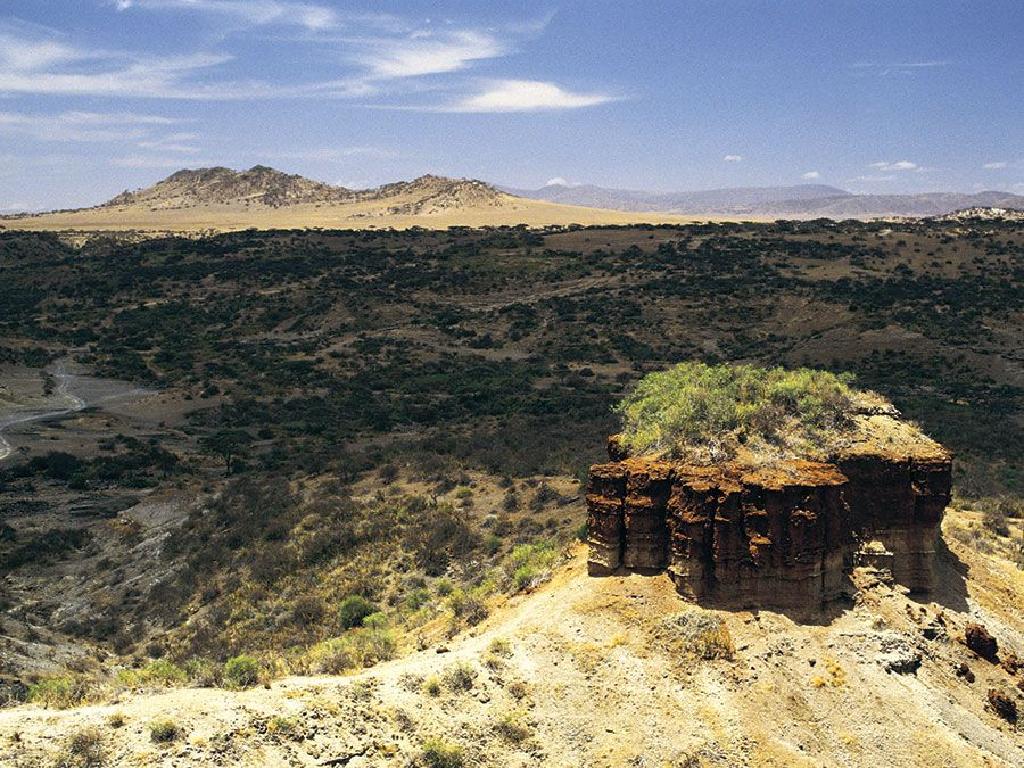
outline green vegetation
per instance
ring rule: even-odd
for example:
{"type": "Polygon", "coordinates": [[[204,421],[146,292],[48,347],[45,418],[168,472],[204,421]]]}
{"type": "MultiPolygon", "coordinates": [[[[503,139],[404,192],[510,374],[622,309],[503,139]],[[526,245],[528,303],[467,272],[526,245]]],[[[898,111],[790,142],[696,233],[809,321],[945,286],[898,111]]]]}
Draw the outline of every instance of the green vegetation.
{"type": "Polygon", "coordinates": [[[238,655],[228,660],[224,665],[223,678],[226,685],[236,688],[245,688],[258,684],[260,671],[259,662],[254,658],[247,655],[238,655]]]}
{"type": "Polygon", "coordinates": [[[462,768],[465,764],[464,752],[460,746],[446,742],[441,739],[436,738],[425,741],[420,757],[420,761],[424,768],[462,768]]]}
{"type": "MultiPolygon", "coordinates": [[[[0,464],[0,576],[43,581],[50,563],[89,569],[77,590],[106,576],[101,591],[47,597],[18,589],[0,595],[0,606],[18,616],[26,594],[39,614],[66,617],[52,631],[88,640],[155,684],[180,685],[180,674],[146,666],[155,655],[186,671],[189,685],[221,685],[226,660],[249,654],[266,675],[351,670],[418,646],[427,626],[454,634],[483,619],[500,595],[529,590],[547,578],[584,520],[581,481],[589,464],[605,459],[604,438],[618,427],[613,406],[649,373],[688,359],[715,371],[728,362],[818,370],[790,391],[766,374],[723,411],[715,398],[693,401],[720,417],[721,450],[803,451],[842,429],[847,370],[956,453],[954,485],[965,500],[1009,498],[966,535],[1002,551],[1021,545],[1015,502],[1024,491],[1024,386],[1015,372],[1024,330],[1024,226],[1007,224],[782,223],[528,230],[236,232],[195,240],[169,238],[127,243],[101,237],[75,248],[52,235],[0,232],[0,362],[39,368],[63,357],[94,372],[160,390],[144,417],[89,408],[73,420],[47,422],[44,440],[0,464]],[[163,540],[158,562],[140,564],[138,541],[157,532],[143,517],[134,522],[124,512],[152,492],[155,498],[195,498],[184,524],[163,540]],[[70,616],[57,603],[90,605],[90,613],[70,616]],[[350,614],[341,609],[353,595],[366,601],[350,614]],[[130,578],[144,565],[154,578],[130,578]]],[[[666,409],[686,438],[694,412],[666,409]]],[[[37,369],[41,390],[54,378],[37,369]]]]}
{"type": "Polygon", "coordinates": [[[376,612],[376,606],[361,595],[348,595],[341,603],[338,610],[339,623],[343,629],[348,629],[361,626],[365,618],[376,612]]]}
{"type": "Polygon", "coordinates": [[[756,452],[776,451],[808,456],[824,456],[846,429],[856,401],[865,397],[850,388],[853,376],[807,369],[762,368],[750,365],[711,365],[690,361],[647,376],[614,408],[623,419],[622,442],[633,454],[655,454],[676,457],[705,457],[715,460],[733,457],[741,444],[756,452]]]}
{"type": "Polygon", "coordinates": [[[190,676],[188,671],[169,660],[159,659],[150,662],[140,669],[129,669],[121,670],[118,674],[118,682],[127,687],[164,686],[183,685],[189,681],[190,676]]]}
{"type": "Polygon", "coordinates": [[[178,739],[181,735],[181,729],[175,721],[169,718],[160,718],[151,722],[148,727],[151,741],[160,744],[164,744],[172,742],[178,739]]]}
{"type": "Polygon", "coordinates": [[[65,674],[45,678],[29,686],[27,701],[41,704],[49,708],[64,709],[78,706],[86,702],[92,692],[94,685],[90,679],[78,674],[65,674]]]}
{"type": "Polygon", "coordinates": [[[513,550],[509,558],[509,563],[507,570],[511,572],[511,581],[516,591],[521,591],[531,588],[548,579],[560,555],[558,548],[552,540],[542,540],[534,543],[517,545],[513,550]]]}

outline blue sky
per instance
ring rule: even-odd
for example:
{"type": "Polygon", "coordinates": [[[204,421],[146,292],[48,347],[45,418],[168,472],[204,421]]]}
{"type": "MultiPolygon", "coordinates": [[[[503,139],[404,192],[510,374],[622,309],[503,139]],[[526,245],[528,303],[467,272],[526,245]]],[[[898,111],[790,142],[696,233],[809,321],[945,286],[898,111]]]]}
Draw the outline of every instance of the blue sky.
{"type": "Polygon", "coordinates": [[[758,0],[422,2],[342,2],[331,0],[5,0],[0,6],[0,210],[92,204],[127,188],[149,184],[178,168],[217,164],[240,168],[262,163],[346,186],[364,187],[430,172],[536,188],[556,177],[575,183],[664,190],[825,182],[858,192],[1002,189],[1024,193],[1024,7],[1022,0],[758,0]]]}

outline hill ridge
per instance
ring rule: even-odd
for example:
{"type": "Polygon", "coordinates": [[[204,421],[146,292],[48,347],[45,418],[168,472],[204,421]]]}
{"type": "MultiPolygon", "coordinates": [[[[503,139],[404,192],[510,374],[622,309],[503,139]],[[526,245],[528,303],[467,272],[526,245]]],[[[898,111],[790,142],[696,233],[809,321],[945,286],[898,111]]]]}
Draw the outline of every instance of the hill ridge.
{"type": "Polygon", "coordinates": [[[152,209],[190,208],[211,205],[260,205],[275,207],[309,204],[330,204],[364,201],[384,200],[403,195],[412,195],[415,199],[397,206],[395,212],[420,213],[427,209],[442,209],[465,204],[495,203],[503,194],[485,182],[469,179],[458,179],[432,174],[424,174],[410,181],[390,182],[374,188],[357,190],[310,179],[299,174],[289,174],[259,163],[246,170],[237,171],[225,166],[213,166],[179,170],[150,186],[135,190],[127,190],[94,208],[122,208],[136,206],[146,206],[152,209]]]}

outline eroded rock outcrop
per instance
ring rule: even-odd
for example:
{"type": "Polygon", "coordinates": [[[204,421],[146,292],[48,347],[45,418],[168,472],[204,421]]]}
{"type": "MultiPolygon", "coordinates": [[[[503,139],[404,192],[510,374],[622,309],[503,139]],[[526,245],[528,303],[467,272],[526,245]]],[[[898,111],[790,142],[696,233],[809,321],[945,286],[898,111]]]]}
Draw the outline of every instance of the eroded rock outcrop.
{"type": "Polygon", "coordinates": [[[881,544],[890,556],[893,580],[918,592],[932,588],[939,525],[950,496],[951,457],[945,450],[912,427],[888,415],[859,416],[858,430],[848,444],[827,462],[785,460],[758,467],[738,460],[704,466],[647,457],[628,458],[614,438],[608,443],[612,462],[591,466],[587,498],[589,512],[590,572],[596,576],[622,571],[669,572],[681,593],[690,597],[734,600],[751,605],[810,606],[841,595],[860,547],[881,544]]]}

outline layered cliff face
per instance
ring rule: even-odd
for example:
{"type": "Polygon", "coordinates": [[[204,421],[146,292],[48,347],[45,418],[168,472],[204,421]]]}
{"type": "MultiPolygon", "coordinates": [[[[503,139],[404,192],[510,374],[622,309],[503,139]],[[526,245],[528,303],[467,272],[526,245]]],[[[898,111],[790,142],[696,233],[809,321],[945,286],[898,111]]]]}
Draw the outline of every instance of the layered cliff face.
{"type": "Polygon", "coordinates": [[[590,573],[597,576],[622,570],[652,573],[668,571],[682,594],[695,599],[733,600],[747,605],[812,606],[838,597],[844,590],[857,550],[870,545],[891,552],[892,579],[916,592],[932,588],[938,528],[950,496],[950,454],[909,426],[889,416],[861,416],[856,437],[827,463],[785,459],[760,468],[735,461],[706,466],[643,457],[625,458],[615,440],[609,443],[613,462],[591,466],[587,499],[589,512],[590,573]]]}

